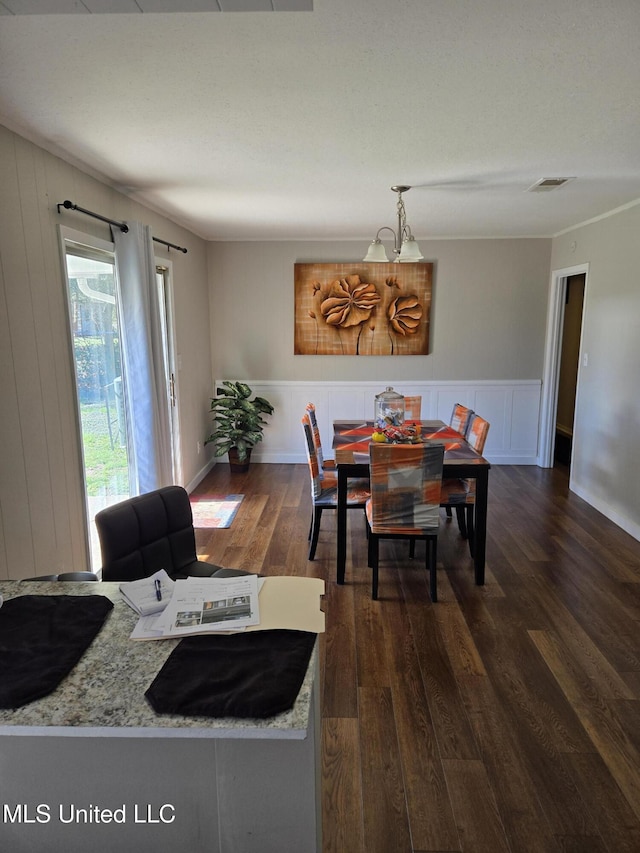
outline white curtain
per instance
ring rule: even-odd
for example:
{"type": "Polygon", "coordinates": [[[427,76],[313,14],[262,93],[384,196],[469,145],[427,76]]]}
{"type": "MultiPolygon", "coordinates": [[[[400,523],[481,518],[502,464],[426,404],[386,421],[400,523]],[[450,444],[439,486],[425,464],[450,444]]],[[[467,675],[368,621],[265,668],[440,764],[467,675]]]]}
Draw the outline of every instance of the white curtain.
{"type": "Polygon", "coordinates": [[[171,434],[168,407],[168,378],[166,374],[161,318],[164,308],[159,301],[151,228],[136,222],[126,222],[129,230],[126,234],[116,228],[112,229],[115,251],[122,344],[124,391],[126,404],[130,481],[131,494],[142,494],[172,483],[171,434]]]}

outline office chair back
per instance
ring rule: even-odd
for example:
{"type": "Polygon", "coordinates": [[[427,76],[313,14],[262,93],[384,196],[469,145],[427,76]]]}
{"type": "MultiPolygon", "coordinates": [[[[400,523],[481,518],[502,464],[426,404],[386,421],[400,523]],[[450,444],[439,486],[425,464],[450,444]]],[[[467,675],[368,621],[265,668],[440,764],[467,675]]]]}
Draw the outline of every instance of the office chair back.
{"type": "Polygon", "coordinates": [[[199,561],[197,557],[192,512],[188,494],[181,486],[168,486],[148,493],[134,497],[104,509],[96,514],[95,520],[100,542],[102,557],[102,581],[129,581],[149,576],[164,568],[173,579],[190,576],[210,576],[220,567],[199,561]]]}

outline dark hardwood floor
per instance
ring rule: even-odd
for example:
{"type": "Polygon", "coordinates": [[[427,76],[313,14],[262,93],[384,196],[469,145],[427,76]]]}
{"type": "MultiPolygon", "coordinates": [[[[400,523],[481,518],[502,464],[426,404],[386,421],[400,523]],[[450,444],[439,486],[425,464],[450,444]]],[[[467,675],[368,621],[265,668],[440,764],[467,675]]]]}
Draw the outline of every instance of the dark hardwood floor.
{"type": "Polygon", "coordinates": [[[475,587],[469,551],[454,522],[443,521],[438,548],[439,603],[431,605],[421,550],[410,561],[406,542],[381,543],[380,601],[372,602],[363,519],[351,511],[346,585],[335,584],[335,513],[324,513],[316,561],[307,562],[307,536],[311,512],[308,470],[302,465],[253,465],[247,475],[230,475],[227,464],[217,465],[196,491],[246,495],[231,529],[196,533],[201,556],[216,563],[265,573],[316,576],[326,580],[326,632],[321,638],[322,692],[322,785],[324,853],[418,853],[456,851],[467,853],[594,853],[640,852],[640,544],[568,490],[566,470],[494,465],[490,475],[486,586],[475,587]]]}

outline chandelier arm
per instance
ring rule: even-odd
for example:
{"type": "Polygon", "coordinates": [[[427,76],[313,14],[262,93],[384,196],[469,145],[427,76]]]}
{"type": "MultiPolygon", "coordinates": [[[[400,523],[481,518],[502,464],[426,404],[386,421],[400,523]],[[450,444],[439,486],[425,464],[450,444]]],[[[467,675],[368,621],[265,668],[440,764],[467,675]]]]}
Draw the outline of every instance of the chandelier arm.
{"type": "Polygon", "coordinates": [[[388,226],[381,226],[383,227],[379,228],[375,239],[378,240],[379,238],[380,233],[385,230],[390,230],[394,237],[394,244],[397,244],[397,236],[395,230],[388,226]]]}

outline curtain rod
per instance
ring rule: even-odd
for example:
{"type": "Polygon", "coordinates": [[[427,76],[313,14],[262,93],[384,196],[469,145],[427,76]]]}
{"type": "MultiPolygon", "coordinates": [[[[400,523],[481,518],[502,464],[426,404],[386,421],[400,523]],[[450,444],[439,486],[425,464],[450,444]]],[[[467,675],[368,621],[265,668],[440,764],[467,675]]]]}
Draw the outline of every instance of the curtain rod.
{"type": "MultiPolygon", "coordinates": [[[[128,233],[129,229],[125,222],[116,221],[105,217],[101,215],[80,207],[69,200],[66,200],[62,203],[57,204],[58,213],[60,213],[60,208],[63,207],[66,209],[75,210],[82,213],[117,227],[124,233],[128,233]]],[[[168,247],[182,252],[186,254],[188,250],[185,248],[156,237],[152,237],[153,241],[160,243],[168,247]]]]}

